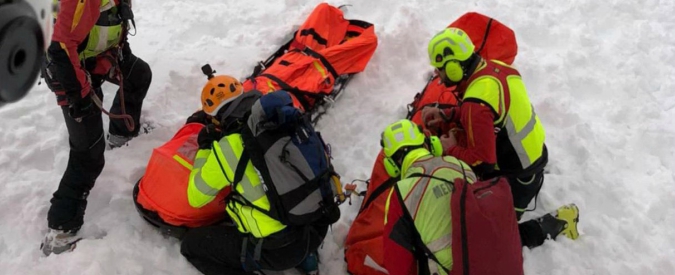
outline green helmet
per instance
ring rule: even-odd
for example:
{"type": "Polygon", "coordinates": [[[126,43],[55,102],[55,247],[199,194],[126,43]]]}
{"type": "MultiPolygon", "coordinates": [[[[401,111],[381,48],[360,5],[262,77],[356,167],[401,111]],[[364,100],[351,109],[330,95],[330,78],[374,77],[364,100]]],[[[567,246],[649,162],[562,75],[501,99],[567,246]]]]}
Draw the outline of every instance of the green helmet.
{"type": "Polygon", "coordinates": [[[416,124],[409,120],[404,119],[396,122],[386,127],[381,136],[381,144],[383,148],[383,151],[386,157],[392,157],[400,148],[411,146],[419,146],[425,144],[425,135],[416,124]]]}
{"type": "Polygon", "coordinates": [[[475,47],[469,36],[463,30],[456,28],[447,28],[437,34],[429,41],[428,48],[428,53],[431,65],[436,68],[440,68],[447,62],[451,60],[464,61],[470,58],[474,51],[475,47]]]}

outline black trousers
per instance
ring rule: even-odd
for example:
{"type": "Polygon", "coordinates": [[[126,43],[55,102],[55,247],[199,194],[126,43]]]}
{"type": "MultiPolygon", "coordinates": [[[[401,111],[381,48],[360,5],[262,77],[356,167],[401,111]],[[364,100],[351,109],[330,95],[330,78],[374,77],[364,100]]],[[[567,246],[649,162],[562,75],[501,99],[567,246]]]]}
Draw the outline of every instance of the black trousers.
{"type": "MultiPolygon", "coordinates": [[[[105,142],[101,112],[94,106],[95,113],[82,119],[79,123],[68,115],[68,106],[61,106],[69,136],[70,152],[67,167],[58,187],[51,200],[51,206],[48,213],[48,228],[72,231],[77,231],[82,225],[89,192],[93,187],[104,166],[104,161],[105,142]]],[[[152,75],[149,65],[139,58],[129,53],[120,65],[120,70],[124,77],[123,84],[125,96],[126,112],[133,117],[137,127],[132,131],[128,131],[122,120],[110,119],[109,133],[124,136],[134,136],[138,134],[138,125],[140,117],[142,104],[150,84],[152,75]]],[[[50,89],[55,92],[63,90],[58,81],[51,79],[45,74],[46,81],[50,89]]],[[[120,97],[118,93],[114,100],[111,112],[120,114],[120,97]]],[[[95,89],[97,94],[102,98],[103,94],[100,89],[95,89]]],[[[92,80],[97,78],[105,80],[105,77],[92,75],[92,80]]]]}
{"type": "MultiPolygon", "coordinates": [[[[543,169],[530,177],[525,178],[509,177],[507,178],[511,188],[517,219],[520,220],[531,201],[536,198],[543,184],[544,178],[543,169]]],[[[519,223],[519,231],[522,245],[531,248],[538,246],[544,243],[546,236],[538,222],[535,220],[531,220],[519,223]]]]}
{"type": "Polygon", "coordinates": [[[252,239],[241,233],[234,226],[218,225],[208,227],[192,229],[186,233],[182,241],[181,248],[181,254],[202,273],[208,275],[214,274],[243,275],[250,274],[254,271],[260,269],[281,271],[298,266],[309,253],[316,251],[322,242],[327,232],[328,226],[309,226],[301,228],[288,228],[281,232],[273,234],[262,241],[259,260],[255,261],[257,239],[252,239]],[[242,263],[242,249],[246,242],[245,257],[245,263],[242,263]]]}
{"type": "Polygon", "coordinates": [[[533,248],[542,245],[547,238],[538,222],[535,220],[529,220],[518,224],[521,241],[522,246],[527,246],[525,247],[533,248]]]}
{"type": "MultiPolygon", "coordinates": [[[[120,136],[129,137],[133,137],[138,135],[140,128],[140,119],[142,104],[151,83],[152,77],[152,73],[149,66],[146,62],[132,54],[128,54],[120,65],[120,70],[122,75],[125,109],[126,113],[132,116],[135,127],[133,131],[129,131],[125,125],[124,121],[120,119],[110,119],[109,133],[120,136]]],[[[111,107],[109,111],[113,114],[122,114],[121,96],[118,89],[111,107]]],[[[119,85],[116,79],[105,78],[106,81],[119,85]]]]}

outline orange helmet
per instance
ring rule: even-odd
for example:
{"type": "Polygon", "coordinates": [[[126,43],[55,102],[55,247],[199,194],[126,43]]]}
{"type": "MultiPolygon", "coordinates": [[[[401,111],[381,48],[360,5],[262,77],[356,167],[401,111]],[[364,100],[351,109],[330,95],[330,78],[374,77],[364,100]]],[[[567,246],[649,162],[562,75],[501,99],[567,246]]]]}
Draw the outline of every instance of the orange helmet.
{"type": "Polygon", "coordinates": [[[241,83],[236,79],[230,76],[222,75],[218,75],[210,78],[202,90],[201,99],[204,112],[212,116],[217,114],[221,107],[234,100],[243,93],[243,88],[241,83]]]}

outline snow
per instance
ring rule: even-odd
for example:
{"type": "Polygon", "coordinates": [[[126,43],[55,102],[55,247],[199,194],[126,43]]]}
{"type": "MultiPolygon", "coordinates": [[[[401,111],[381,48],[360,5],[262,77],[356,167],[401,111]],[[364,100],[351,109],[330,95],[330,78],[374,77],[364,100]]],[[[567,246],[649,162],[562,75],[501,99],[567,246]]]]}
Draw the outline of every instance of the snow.
{"type": "MultiPolygon", "coordinates": [[[[379,46],[366,71],[355,78],[346,92],[318,125],[325,139],[332,144],[336,168],[346,181],[368,178],[378,148],[379,133],[387,124],[405,116],[405,106],[424,85],[424,76],[429,70],[426,54],[426,42],[436,32],[465,12],[477,11],[491,16],[515,29],[520,51],[514,65],[520,69],[539,117],[546,128],[550,162],[536,212],[525,214],[528,219],[573,202],[581,208],[580,237],[576,242],[564,238],[524,252],[526,274],[675,274],[675,129],[670,118],[675,117],[675,33],[675,1],[663,0],[623,1],[533,1],[529,0],[495,1],[370,0],[353,2],[346,16],[375,23],[379,46]]],[[[198,67],[208,62],[219,72],[245,77],[257,61],[266,58],[320,1],[279,0],[221,1],[166,0],[162,1],[136,1],[135,11],[138,34],[130,39],[134,52],[153,68],[153,83],[144,104],[143,119],[158,126],[152,133],[135,138],[129,146],[106,152],[106,165],[90,196],[82,234],[85,238],[72,253],[42,258],[38,246],[46,230],[46,216],[51,195],[56,189],[68,159],[67,133],[62,115],[46,85],[36,86],[23,101],[0,108],[0,177],[4,181],[0,189],[0,274],[200,274],[179,254],[179,241],[162,236],[135,212],[131,195],[133,184],[143,172],[152,149],[169,139],[199,104],[198,96],[205,80],[198,67]]],[[[320,251],[322,274],[346,274],[342,245],[361,200],[356,198],[353,205],[342,205],[343,217],[333,227],[320,251]]],[[[115,86],[106,86],[108,105],[115,86]]]]}

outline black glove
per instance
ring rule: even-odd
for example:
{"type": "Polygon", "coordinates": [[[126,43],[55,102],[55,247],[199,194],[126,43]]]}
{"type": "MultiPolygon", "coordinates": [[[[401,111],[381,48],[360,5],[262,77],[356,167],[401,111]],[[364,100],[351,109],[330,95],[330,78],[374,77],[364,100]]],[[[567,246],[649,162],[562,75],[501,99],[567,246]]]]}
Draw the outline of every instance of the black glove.
{"type": "MultiPolygon", "coordinates": [[[[69,116],[79,123],[84,118],[94,114],[95,107],[91,98],[91,94],[88,94],[84,97],[80,97],[82,96],[78,93],[68,97],[69,107],[69,116]]],[[[92,89],[90,92],[91,93],[95,92],[92,89]]]]}
{"type": "Polygon", "coordinates": [[[210,121],[207,114],[202,110],[200,110],[190,115],[192,116],[188,117],[185,124],[192,123],[199,123],[205,125],[209,124],[210,121]]]}
{"type": "Polygon", "coordinates": [[[208,124],[203,128],[198,135],[198,143],[200,149],[211,149],[214,141],[219,141],[223,136],[221,129],[217,125],[213,124],[208,124]]]}

